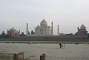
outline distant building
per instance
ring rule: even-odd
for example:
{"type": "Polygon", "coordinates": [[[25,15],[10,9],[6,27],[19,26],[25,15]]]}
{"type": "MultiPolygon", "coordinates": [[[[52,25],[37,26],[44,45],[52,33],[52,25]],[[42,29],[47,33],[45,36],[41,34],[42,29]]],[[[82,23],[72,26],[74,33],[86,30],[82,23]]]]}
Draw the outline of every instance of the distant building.
{"type": "Polygon", "coordinates": [[[85,26],[82,24],[81,26],[77,28],[78,30],[78,31],[75,35],[79,37],[88,37],[88,31],[87,31],[85,26]]]}
{"type": "Polygon", "coordinates": [[[29,28],[28,27],[28,23],[26,23],[26,36],[30,36],[29,28]]]}
{"type": "Polygon", "coordinates": [[[57,30],[57,34],[60,35],[59,29],[59,25],[58,24],[57,30]]]}
{"type": "Polygon", "coordinates": [[[41,25],[38,25],[35,29],[35,35],[38,36],[44,36],[49,35],[53,35],[53,23],[52,21],[52,26],[48,26],[48,25],[45,19],[43,19],[40,24],[41,25]]]}
{"type": "Polygon", "coordinates": [[[7,31],[7,35],[10,37],[19,37],[20,34],[16,29],[12,28],[7,31]]]}

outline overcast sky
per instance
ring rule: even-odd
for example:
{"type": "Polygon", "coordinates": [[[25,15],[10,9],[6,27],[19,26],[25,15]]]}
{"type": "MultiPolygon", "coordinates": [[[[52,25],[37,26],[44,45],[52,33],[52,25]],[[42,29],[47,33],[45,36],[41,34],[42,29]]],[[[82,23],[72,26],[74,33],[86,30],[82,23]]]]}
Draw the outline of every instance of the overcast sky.
{"type": "Polygon", "coordinates": [[[82,24],[84,24],[87,28],[88,32],[89,30],[89,0],[0,0],[0,32],[4,30],[6,30],[12,27],[15,27],[18,31],[20,28],[20,30],[25,32],[26,23],[29,23],[29,30],[33,29],[37,26],[35,25],[38,25],[42,19],[46,19],[46,20],[50,26],[51,21],[55,22],[54,23],[55,31],[53,32],[56,32],[57,24],[61,25],[60,26],[60,32],[63,33],[75,33],[77,31],[77,27],[81,25],[82,24]]]}

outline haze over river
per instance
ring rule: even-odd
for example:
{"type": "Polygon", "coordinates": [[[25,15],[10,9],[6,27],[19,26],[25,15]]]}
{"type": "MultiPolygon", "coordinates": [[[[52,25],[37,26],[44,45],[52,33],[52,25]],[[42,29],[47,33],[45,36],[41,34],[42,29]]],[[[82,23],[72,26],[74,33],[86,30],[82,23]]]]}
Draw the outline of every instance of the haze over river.
{"type": "Polygon", "coordinates": [[[43,53],[47,54],[46,55],[46,60],[89,60],[89,44],[63,44],[63,48],[59,48],[61,47],[57,44],[30,44],[16,43],[0,43],[0,51],[11,51],[15,50],[18,51],[19,50],[24,52],[25,56],[25,58],[28,58],[28,60],[30,59],[33,60],[40,60],[40,55],[43,53]]]}

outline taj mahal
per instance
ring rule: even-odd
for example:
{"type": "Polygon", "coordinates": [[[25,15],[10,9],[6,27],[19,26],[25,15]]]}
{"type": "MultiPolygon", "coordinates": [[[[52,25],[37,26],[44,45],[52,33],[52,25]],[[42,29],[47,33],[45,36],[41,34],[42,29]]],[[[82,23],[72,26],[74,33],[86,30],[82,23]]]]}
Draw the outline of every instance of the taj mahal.
{"type": "Polygon", "coordinates": [[[48,26],[47,22],[44,18],[40,23],[40,25],[37,25],[36,29],[35,27],[35,35],[40,36],[53,35],[53,22],[51,22],[51,26],[48,26]]]}

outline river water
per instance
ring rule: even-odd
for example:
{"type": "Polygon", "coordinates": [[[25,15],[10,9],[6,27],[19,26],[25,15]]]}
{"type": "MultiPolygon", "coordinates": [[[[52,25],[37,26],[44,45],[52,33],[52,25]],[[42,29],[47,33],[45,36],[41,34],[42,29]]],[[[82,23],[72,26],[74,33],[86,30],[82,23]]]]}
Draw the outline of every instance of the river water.
{"type": "Polygon", "coordinates": [[[24,52],[25,58],[28,58],[28,60],[40,60],[40,55],[44,53],[46,54],[46,60],[89,60],[89,44],[63,44],[63,46],[61,49],[60,46],[57,44],[30,44],[16,43],[0,43],[0,51],[3,50],[4,51],[5,50],[10,51],[8,50],[12,51],[10,50],[14,51],[14,50],[18,51],[19,50],[24,52]]]}

